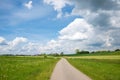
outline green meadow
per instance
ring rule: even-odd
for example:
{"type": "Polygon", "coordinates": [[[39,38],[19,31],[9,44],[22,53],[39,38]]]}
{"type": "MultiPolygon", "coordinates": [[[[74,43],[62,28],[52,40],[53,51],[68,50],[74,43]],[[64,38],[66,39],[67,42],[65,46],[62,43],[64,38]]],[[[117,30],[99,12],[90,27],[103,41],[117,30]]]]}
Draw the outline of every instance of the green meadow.
{"type": "Polygon", "coordinates": [[[56,56],[49,56],[51,55],[44,57],[46,56],[0,56],[0,80],[50,80],[50,77],[55,66],[59,59],[62,57],[66,58],[69,62],[79,70],[86,74],[87,75],[93,80],[120,80],[120,51],[116,51],[118,52],[102,52],[91,54],[76,54],[72,55],[56,56]]]}
{"type": "Polygon", "coordinates": [[[50,76],[53,70],[56,63],[59,59],[51,58],[46,58],[46,59],[42,57],[34,56],[0,56],[0,80],[49,80],[50,78],[50,76]]]}
{"type": "Polygon", "coordinates": [[[116,53],[118,54],[110,55],[112,54],[108,55],[109,54],[105,55],[100,55],[96,56],[98,55],[85,56],[81,55],[83,56],[73,56],[67,57],[68,61],[79,70],[81,71],[90,77],[92,78],[90,79],[97,80],[120,80],[120,54],[119,54],[120,52],[116,53]]]}

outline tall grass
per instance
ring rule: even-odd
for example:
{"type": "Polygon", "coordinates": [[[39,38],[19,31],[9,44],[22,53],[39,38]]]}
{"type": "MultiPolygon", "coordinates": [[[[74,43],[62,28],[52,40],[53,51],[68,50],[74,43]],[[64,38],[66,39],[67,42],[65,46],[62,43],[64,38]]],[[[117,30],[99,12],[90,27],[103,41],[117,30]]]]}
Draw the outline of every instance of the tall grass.
{"type": "Polygon", "coordinates": [[[76,58],[78,59],[68,59],[69,62],[74,66],[81,71],[86,74],[94,80],[120,80],[120,59],[80,59],[76,58]]]}
{"type": "Polygon", "coordinates": [[[23,57],[23,56],[21,57],[17,56],[19,57],[14,56],[16,57],[12,56],[11,57],[7,56],[0,56],[0,80],[49,80],[50,78],[50,76],[55,65],[58,60],[59,59],[50,58],[46,58],[46,59],[39,57],[23,57]]]}

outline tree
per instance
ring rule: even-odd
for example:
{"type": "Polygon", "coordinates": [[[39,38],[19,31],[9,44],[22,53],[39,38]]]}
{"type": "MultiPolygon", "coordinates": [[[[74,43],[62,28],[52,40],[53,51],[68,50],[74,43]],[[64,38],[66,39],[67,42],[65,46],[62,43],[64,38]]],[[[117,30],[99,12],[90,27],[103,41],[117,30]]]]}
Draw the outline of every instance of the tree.
{"type": "Polygon", "coordinates": [[[76,54],[80,54],[80,53],[79,49],[76,49],[76,54]]]}
{"type": "Polygon", "coordinates": [[[65,53],[61,52],[60,55],[63,56],[64,54],[65,53]]]}
{"type": "Polygon", "coordinates": [[[89,51],[82,51],[79,53],[84,54],[89,54],[89,51]]]}
{"type": "Polygon", "coordinates": [[[60,55],[58,53],[54,53],[54,54],[52,55],[56,57],[60,55]]]}
{"type": "Polygon", "coordinates": [[[116,49],[115,51],[120,51],[120,49],[116,49]]]}
{"type": "Polygon", "coordinates": [[[43,54],[44,58],[47,58],[47,54],[45,53],[43,54]]]}
{"type": "Polygon", "coordinates": [[[86,51],[82,50],[84,51],[79,51],[79,49],[76,49],[76,54],[89,54],[89,51],[86,51]]]}

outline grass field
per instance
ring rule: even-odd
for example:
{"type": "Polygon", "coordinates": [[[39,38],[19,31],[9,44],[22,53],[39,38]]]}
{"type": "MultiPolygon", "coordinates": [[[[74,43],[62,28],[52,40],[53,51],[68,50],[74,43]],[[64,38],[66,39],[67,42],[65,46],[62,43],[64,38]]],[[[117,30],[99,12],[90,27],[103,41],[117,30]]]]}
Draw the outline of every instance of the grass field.
{"type": "MultiPolygon", "coordinates": [[[[0,80],[49,80],[54,67],[55,67],[55,65],[61,56],[57,57],[52,57],[48,56],[47,58],[44,58],[40,56],[0,56],[0,80]]],[[[104,52],[104,53],[89,54],[75,55],[68,55],[62,56],[66,58],[67,58],[70,63],[74,66],[81,71],[86,74],[94,80],[120,80],[120,52],[112,52],[108,53],[104,52]]]]}
{"type": "Polygon", "coordinates": [[[120,55],[120,51],[100,51],[96,52],[87,54],[65,54],[66,57],[71,57],[84,56],[102,56],[115,55],[120,55]]]}
{"type": "Polygon", "coordinates": [[[50,76],[54,67],[56,63],[59,59],[49,58],[43,59],[45,58],[40,57],[36,57],[32,56],[34,57],[26,56],[27,57],[21,56],[0,56],[0,80],[49,80],[50,78],[50,76]]]}
{"type": "Polygon", "coordinates": [[[99,56],[85,56],[69,57],[68,60],[71,64],[81,71],[86,74],[94,80],[120,80],[120,55],[116,54],[118,55],[99,56]]]}
{"type": "Polygon", "coordinates": [[[120,55],[106,55],[104,56],[75,56],[77,57],[73,56],[74,57],[70,56],[72,57],[66,57],[69,58],[75,58],[73,59],[77,58],[80,59],[78,58],[83,59],[120,59],[120,55]]]}

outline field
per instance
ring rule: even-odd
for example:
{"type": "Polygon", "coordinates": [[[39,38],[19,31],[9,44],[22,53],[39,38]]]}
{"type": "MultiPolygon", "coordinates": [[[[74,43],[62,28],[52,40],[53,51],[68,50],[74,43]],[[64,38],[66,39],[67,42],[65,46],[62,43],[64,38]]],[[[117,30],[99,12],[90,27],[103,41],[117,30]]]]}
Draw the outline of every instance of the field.
{"type": "Polygon", "coordinates": [[[90,77],[94,80],[120,80],[120,51],[118,52],[102,52],[91,54],[86,54],[72,55],[56,56],[58,57],[47,56],[47,58],[45,58],[42,56],[0,56],[0,80],[50,80],[50,77],[57,61],[62,57],[67,58],[68,61],[79,70],[81,71],[90,77]]]}
{"type": "Polygon", "coordinates": [[[49,80],[50,78],[50,76],[56,63],[59,59],[49,58],[44,59],[44,58],[36,56],[37,57],[33,56],[24,56],[26,57],[22,56],[0,56],[0,80],[49,80]]]}
{"type": "Polygon", "coordinates": [[[90,77],[94,80],[120,80],[120,54],[115,54],[113,55],[102,55],[96,56],[98,55],[89,56],[88,55],[86,56],[81,55],[83,56],[75,56],[67,57],[68,61],[74,66],[81,71],[90,77]]]}

